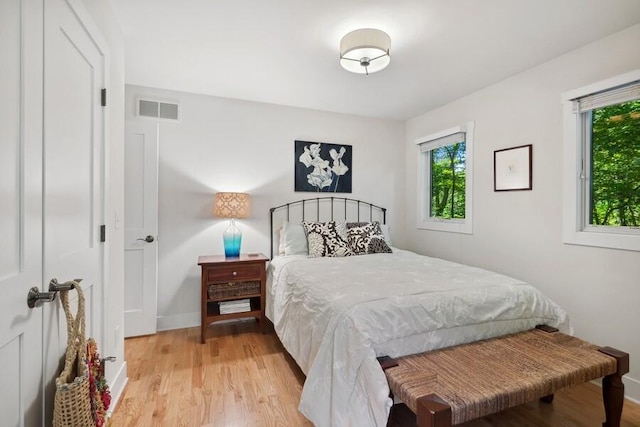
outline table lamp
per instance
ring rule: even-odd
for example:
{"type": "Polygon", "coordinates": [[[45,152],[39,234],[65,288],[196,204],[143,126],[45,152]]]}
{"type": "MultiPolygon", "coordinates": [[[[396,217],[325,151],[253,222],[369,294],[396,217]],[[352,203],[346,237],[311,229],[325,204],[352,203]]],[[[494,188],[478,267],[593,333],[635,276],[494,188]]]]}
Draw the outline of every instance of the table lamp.
{"type": "Polygon", "coordinates": [[[225,254],[226,257],[238,257],[240,254],[242,235],[241,231],[235,226],[235,218],[248,218],[250,213],[250,199],[249,194],[245,193],[225,192],[220,192],[215,194],[214,209],[214,216],[221,218],[231,218],[230,226],[223,234],[223,239],[225,254]]]}

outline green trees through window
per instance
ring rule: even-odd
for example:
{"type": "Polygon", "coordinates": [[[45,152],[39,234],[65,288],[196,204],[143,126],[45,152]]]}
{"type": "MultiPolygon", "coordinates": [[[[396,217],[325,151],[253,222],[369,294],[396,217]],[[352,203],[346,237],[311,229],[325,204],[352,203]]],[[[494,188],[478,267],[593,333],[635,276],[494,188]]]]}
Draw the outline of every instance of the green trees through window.
{"type": "Polygon", "coordinates": [[[431,187],[430,216],[433,217],[449,219],[465,219],[465,213],[466,155],[466,146],[465,142],[457,143],[436,148],[431,151],[430,169],[431,173],[431,187]]]}
{"type": "Polygon", "coordinates": [[[593,225],[618,226],[640,226],[640,100],[632,101],[596,109],[591,112],[591,178],[589,223],[593,225]]]}

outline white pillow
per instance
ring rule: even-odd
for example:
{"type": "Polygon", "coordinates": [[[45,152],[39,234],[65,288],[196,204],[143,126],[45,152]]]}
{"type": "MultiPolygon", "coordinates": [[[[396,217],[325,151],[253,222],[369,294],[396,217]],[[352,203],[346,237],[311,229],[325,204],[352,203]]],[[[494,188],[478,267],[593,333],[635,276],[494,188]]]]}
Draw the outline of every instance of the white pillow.
{"type": "Polygon", "coordinates": [[[388,224],[380,224],[380,227],[384,236],[384,239],[388,246],[392,246],[390,231],[388,224]]]}
{"type": "Polygon", "coordinates": [[[283,223],[284,245],[284,256],[295,255],[308,255],[308,246],[306,234],[302,224],[294,224],[287,222],[283,223]]]}
{"type": "Polygon", "coordinates": [[[285,253],[285,237],[284,228],[285,227],[281,226],[277,229],[277,233],[279,237],[278,255],[283,256],[285,253]]]}

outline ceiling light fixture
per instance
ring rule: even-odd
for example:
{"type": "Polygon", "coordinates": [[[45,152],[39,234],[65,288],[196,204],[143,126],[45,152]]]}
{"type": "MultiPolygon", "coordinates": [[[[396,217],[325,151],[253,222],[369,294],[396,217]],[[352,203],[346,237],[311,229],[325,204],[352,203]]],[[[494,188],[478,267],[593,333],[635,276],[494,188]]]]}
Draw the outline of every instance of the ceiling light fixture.
{"type": "Polygon", "coordinates": [[[390,48],[391,40],[388,34],[380,30],[368,28],[351,31],[342,38],[340,45],[340,63],[343,68],[348,71],[360,74],[368,74],[377,72],[387,67],[390,62],[390,48]]]}

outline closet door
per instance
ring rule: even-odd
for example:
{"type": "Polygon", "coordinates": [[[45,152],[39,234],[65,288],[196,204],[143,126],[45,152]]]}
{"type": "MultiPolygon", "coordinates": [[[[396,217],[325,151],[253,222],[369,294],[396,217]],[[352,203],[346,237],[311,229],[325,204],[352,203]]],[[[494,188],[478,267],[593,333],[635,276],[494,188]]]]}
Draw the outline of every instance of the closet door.
{"type": "MultiPolygon", "coordinates": [[[[46,284],[54,278],[61,282],[80,278],[86,302],[86,336],[95,338],[99,345],[104,346],[103,318],[104,296],[103,284],[105,244],[101,242],[101,226],[104,222],[105,160],[105,110],[101,103],[101,91],[105,86],[106,55],[99,47],[104,45],[81,2],[72,0],[45,0],[44,39],[44,167],[43,276],[46,284]]],[[[44,311],[45,363],[45,395],[51,398],[55,389],[54,379],[62,367],[61,358],[66,348],[66,326],[64,314],[59,304],[48,304],[44,311]]],[[[45,405],[45,419],[48,423],[53,404],[48,398],[45,405]]],[[[75,312],[76,305],[74,293],[70,304],[75,312]]]]}
{"type": "Polygon", "coordinates": [[[27,295],[30,288],[37,286],[42,290],[42,33],[42,0],[1,0],[0,5],[0,152],[0,412],[0,424],[4,426],[40,426],[43,418],[42,367],[42,308],[27,308],[27,295]]]}
{"type": "Polygon", "coordinates": [[[125,330],[125,337],[155,334],[157,330],[157,262],[158,244],[156,239],[158,227],[158,122],[142,119],[137,122],[127,121],[125,129],[125,238],[125,308],[124,312],[125,330]]]}
{"type": "Polygon", "coordinates": [[[62,366],[61,359],[66,346],[66,328],[63,314],[57,301],[27,307],[27,295],[33,286],[47,292],[51,278],[63,280],[82,278],[87,301],[87,335],[103,339],[103,295],[104,249],[100,239],[100,226],[103,222],[104,202],[104,113],[99,100],[105,74],[105,53],[99,49],[98,35],[81,3],[74,0],[3,0],[0,4],[0,94],[0,279],[0,424],[10,426],[34,426],[51,424],[55,386],[54,381],[62,366]]]}

